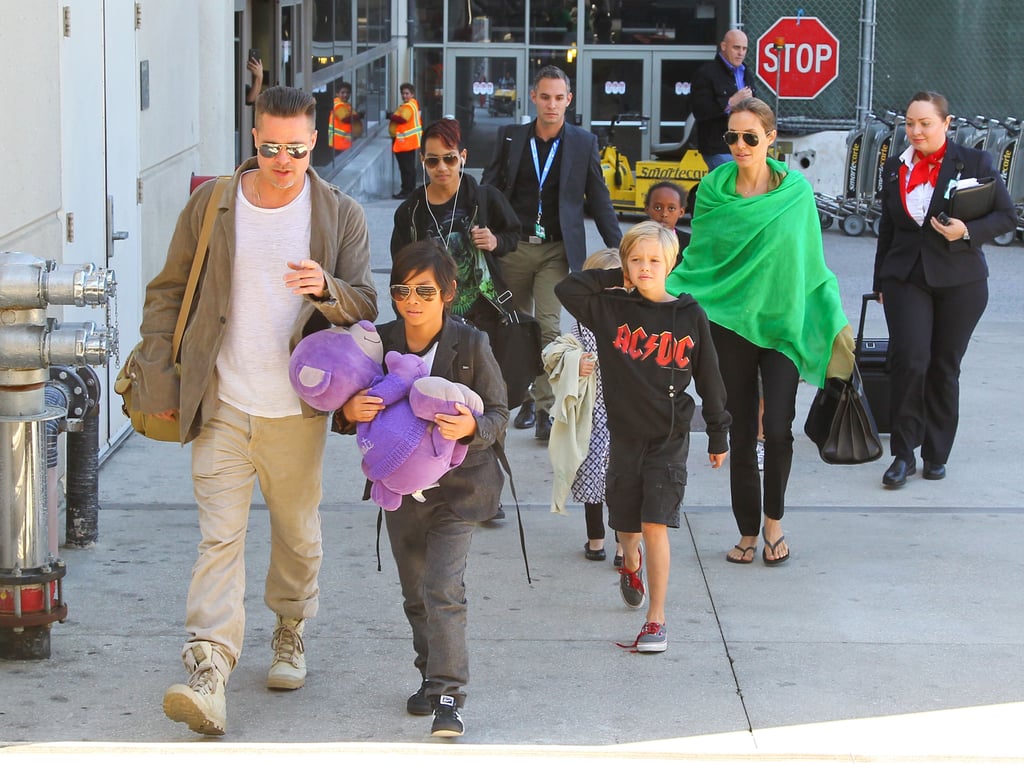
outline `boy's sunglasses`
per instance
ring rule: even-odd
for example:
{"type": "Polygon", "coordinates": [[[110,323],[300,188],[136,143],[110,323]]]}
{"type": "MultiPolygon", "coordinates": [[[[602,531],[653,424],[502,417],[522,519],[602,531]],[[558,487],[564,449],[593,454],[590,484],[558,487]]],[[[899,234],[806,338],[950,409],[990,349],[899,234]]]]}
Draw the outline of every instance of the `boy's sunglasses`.
{"type": "Polygon", "coordinates": [[[302,159],[309,153],[309,147],[305,144],[300,144],[263,143],[258,146],[258,152],[262,157],[270,159],[277,157],[281,150],[285,150],[288,155],[294,159],[302,159]]]}
{"type": "Polygon", "coordinates": [[[447,167],[453,167],[459,163],[461,159],[458,154],[448,154],[443,156],[429,156],[424,158],[423,162],[426,167],[430,169],[435,169],[443,161],[447,167]]]}
{"type": "Polygon", "coordinates": [[[438,292],[438,287],[431,285],[418,285],[392,284],[390,287],[391,298],[397,302],[401,302],[409,298],[414,289],[417,296],[426,301],[432,301],[436,296],[438,292]]]}
{"type": "Polygon", "coordinates": [[[760,137],[754,133],[750,133],[733,131],[726,131],[723,136],[725,143],[730,146],[734,145],[742,138],[745,144],[749,147],[756,147],[760,142],[760,137]]]}

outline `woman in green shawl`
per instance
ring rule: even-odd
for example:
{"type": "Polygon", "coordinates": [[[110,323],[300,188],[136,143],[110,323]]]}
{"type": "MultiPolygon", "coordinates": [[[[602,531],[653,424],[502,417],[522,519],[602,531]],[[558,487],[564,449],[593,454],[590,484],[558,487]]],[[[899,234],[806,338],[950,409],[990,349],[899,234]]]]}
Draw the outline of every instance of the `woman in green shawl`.
{"type": "Polygon", "coordinates": [[[725,557],[732,563],[751,563],[756,556],[759,531],[766,543],[761,556],[766,565],[778,565],[790,557],[781,526],[793,453],[792,426],[800,377],[822,388],[826,376],[848,376],[852,370],[852,333],[842,309],[837,280],[824,262],[820,225],[811,186],[799,172],[788,172],[786,166],[766,155],[776,136],[774,112],[761,100],[747,97],[732,109],[725,138],[734,160],[711,171],[700,183],[692,223],[692,238],[681,264],[669,275],[666,286],[670,294],[691,293],[708,314],[733,422],[730,434],[730,475],[732,507],[742,539],[725,557]],[[763,481],[757,465],[759,375],[763,386],[764,471],[763,481]],[[834,342],[842,350],[839,370],[829,368],[834,342]]]}

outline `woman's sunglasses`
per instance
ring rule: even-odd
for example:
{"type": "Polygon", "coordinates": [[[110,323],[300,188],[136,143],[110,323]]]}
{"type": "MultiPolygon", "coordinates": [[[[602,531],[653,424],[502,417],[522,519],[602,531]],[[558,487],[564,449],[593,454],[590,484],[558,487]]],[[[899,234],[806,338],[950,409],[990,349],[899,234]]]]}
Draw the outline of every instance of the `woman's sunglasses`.
{"type": "Polygon", "coordinates": [[[390,287],[391,298],[397,302],[401,302],[409,298],[414,289],[417,296],[426,301],[432,301],[436,296],[438,292],[438,287],[431,285],[418,285],[392,284],[390,287]]]}
{"type": "Polygon", "coordinates": [[[726,131],[723,136],[725,143],[729,146],[733,146],[742,138],[744,143],[749,147],[755,147],[759,144],[761,139],[758,135],[751,133],[732,131],[726,131]]]}
{"type": "Polygon", "coordinates": [[[461,161],[461,157],[457,154],[448,154],[443,156],[429,156],[424,158],[423,163],[429,169],[436,169],[442,161],[449,167],[453,167],[461,161]]]}
{"type": "Polygon", "coordinates": [[[442,157],[425,157],[422,163],[432,170],[443,162],[446,165],[450,167],[455,167],[462,159],[458,154],[447,154],[442,157]]]}
{"type": "Polygon", "coordinates": [[[262,157],[270,159],[277,157],[282,149],[291,157],[295,159],[302,159],[309,153],[309,147],[304,144],[263,143],[259,145],[258,152],[262,157]]]}

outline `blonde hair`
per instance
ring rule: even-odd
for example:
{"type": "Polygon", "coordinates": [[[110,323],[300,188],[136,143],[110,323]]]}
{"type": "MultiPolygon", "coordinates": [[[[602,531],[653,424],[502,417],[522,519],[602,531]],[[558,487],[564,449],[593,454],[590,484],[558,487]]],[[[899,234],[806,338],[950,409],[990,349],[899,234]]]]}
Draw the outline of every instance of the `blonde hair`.
{"type": "Polygon", "coordinates": [[[583,270],[598,269],[608,269],[621,267],[621,260],[618,248],[603,248],[592,253],[585,261],[582,266],[583,270]]]}
{"type": "Polygon", "coordinates": [[[623,259],[627,258],[631,249],[641,240],[650,240],[656,242],[660,248],[667,264],[674,264],[679,252],[679,245],[678,238],[675,232],[666,228],[656,221],[647,220],[637,224],[627,231],[620,242],[619,252],[623,259]]]}

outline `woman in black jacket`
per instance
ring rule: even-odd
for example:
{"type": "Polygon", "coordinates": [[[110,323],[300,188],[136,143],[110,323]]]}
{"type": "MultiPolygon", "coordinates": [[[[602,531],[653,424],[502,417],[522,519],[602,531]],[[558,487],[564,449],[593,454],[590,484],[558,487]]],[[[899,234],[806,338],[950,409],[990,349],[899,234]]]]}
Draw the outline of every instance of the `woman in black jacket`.
{"type": "Polygon", "coordinates": [[[493,286],[492,280],[500,281],[497,258],[517,248],[519,240],[520,224],[507,199],[493,187],[480,185],[473,177],[463,173],[468,151],[463,147],[459,123],[453,119],[440,119],[424,130],[420,158],[429,183],[416,189],[396,210],[391,245],[392,257],[408,243],[430,238],[438,240],[453,257],[458,267],[458,287],[451,309],[454,314],[464,317],[482,292],[493,297],[503,289],[493,286]]]}
{"type": "Polygon", "coordinates": [[[885,488],[900,488],[916,470],[915,448],[921,447],[924,479],[942,480],[958,424],[960,364],[972,334],[988,301],[988,268],[980,245],[1016,227],[1013,203],[988,154],[946,140],[950,121],[947,99],[934,92],[915,93],[906,111],[906,131],[911,145],[902,155],[888,159],[883,172],[882,211],[875,263],[873,289],[883,304],[890,336],[892,430],[890,447],[894,460],[881,479],[885,488]],[[995,178],[994,204],[988,212],[970,220],[955,218],[950,200],[956,188],[984,178],[995,178]]]}

